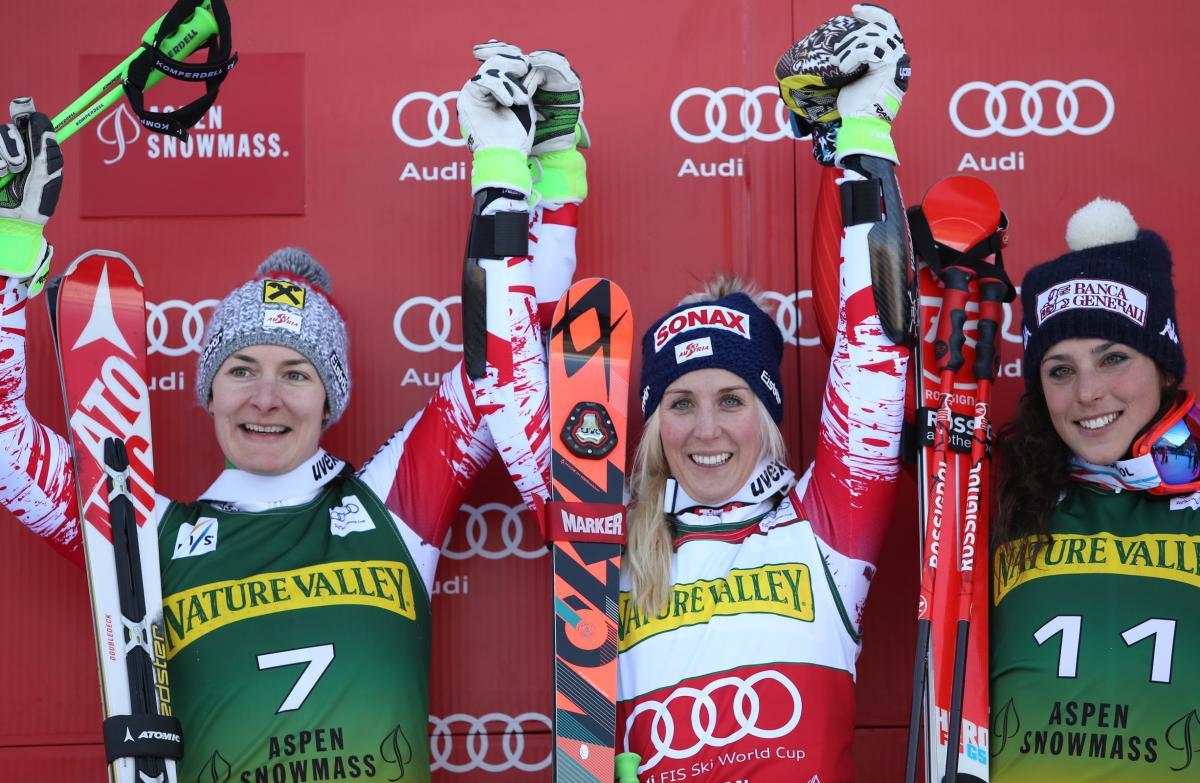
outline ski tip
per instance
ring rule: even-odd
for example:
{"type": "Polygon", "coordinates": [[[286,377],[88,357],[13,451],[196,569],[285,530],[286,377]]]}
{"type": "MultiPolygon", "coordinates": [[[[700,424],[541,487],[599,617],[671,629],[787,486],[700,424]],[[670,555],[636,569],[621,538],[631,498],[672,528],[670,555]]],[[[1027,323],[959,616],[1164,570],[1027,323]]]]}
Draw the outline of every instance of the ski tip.
{"type": "Polygon", "coordinates": [[[94,249],[86,252],[74,259],[63,274],[59,278],[72,275],[80,265],[94,256],[99,256],[109,259],[122,262],[130,268],[138,285],[144,287],[144,283],[137,268],[128,257],[119,252],[105,249],[94,249]]]}

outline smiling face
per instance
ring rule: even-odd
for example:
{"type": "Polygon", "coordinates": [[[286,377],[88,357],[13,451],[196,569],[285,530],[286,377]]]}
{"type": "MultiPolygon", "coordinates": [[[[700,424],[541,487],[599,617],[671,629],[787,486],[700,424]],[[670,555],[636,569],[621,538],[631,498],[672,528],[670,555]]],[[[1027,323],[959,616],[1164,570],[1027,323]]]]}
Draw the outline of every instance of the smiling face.
{"type": "Polygon", "coordinates": [[[686,373],[667,387],[659,407],[661,441],[672,475],[692,498],[707,505],[717,505],[733,496],[746,482],[762,456],[763,440],[756,398],[745,381],[727,370],[709,368],[686,373]]]}
{"type": "Polygon", "coordinates": [[[1047,350],[1039,369],[1039,376],[1050,417],[1059,436],[1076,455],[1094,464],[1108,464],[1125,456],[1133,440],[1157,413],[1160,405],[1164,380],[1152,359],[1127,346],[1102,339],[1088,338],[1060,341],[1047,350]]]}
{"type": "Polygon", "coordinates": [[[323,422],[327,417],[324,387],[314,366],[297,351],[282,346],[258,345],[235,352],[222,363],[213,380],[209,412],[213,415],[216,437],[226,459],[239,469],[262,475],[277,475],[289,472],[317,453],[323,422]]]}

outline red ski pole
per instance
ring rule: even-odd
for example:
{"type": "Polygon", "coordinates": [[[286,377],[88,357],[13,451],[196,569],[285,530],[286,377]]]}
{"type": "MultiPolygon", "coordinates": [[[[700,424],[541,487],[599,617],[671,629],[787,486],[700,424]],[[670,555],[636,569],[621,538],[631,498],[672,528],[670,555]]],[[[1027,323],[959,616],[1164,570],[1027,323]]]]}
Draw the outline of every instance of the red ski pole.
{"type": "Polygon", "coordinates": [[[939,374],[939,403],[935,423],[933,449],[933,473],[935,477],[927,510],[921,567],[921,583],[918,610],[918,635],[913,678],[914,686],[910,713],[906,781],[914,783],[916,776],[917,744],[920,732],[932,620],[931,616],[939,561],[941,531],[945,513],[946,466],[951,427],[951,401],[954,376],[964,364],[963,348],[965,338],[963,330],[972,271],[963,266],[947,266],[942,269],[940,275],[943,285],[943,301],[940,313],[935,348],[939,374]]]}
{"type": "Polygon", "coordinates": [[[999,328],[1002,302],[1012,299],[1013,289],[1000,265],[996,263],[993,268],[981,273],[979,281],[979,321],[973,373],[978,384],[974,414],[974,428],[961,535],[960,573],[961,577],[957,619],[955,657],[947,742],[945,781],[952,783],[957,777],[969,635],[972,608],[974,564],[978,523],[983,507],[983,487],[987,479],[986,466],[989,455],[990,426],[989,411],[991,386],[999,360],[995,341],[999,328]]]}

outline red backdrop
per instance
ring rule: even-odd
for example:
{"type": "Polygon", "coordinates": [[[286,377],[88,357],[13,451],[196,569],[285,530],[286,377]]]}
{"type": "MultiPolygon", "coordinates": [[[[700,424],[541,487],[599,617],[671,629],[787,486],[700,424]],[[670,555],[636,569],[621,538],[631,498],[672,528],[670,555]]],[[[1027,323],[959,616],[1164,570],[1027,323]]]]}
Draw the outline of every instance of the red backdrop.
{"type": "MultiPolygon", "coordinates": [[[[150,306],[153,411],[160,492],[189,499],[206,486],[222,463],[207,417],[193,403],[192,377],[202,320],[211,306],[278,245],[305,245],[330,268],[350,323],[355,394],[347,416],[325,439],[331,451],[359,463],[413,412],[460,356],[457,295],[469,201],[452,94],[473,70],[469,46],[490,36],[568,52],[586,87],[591,193],[579,234],[580,275],[607,275],[627,288],[641,327],[717,270],[750,276],[782,304],[777,318],[788,339],[785,430],[797,469],[810,457],[827,356],[817,343],[809,290],[809,238],[818,173],[806,145],[786,140],[771,73],[774,61],[793,40],[842,7],[789,0],[611,2],[560,6],[537,2],[422,4],[364,0],[344,5],[232,0],[235,43],[244,58],[190,146],[134,135],[128,114],[107,116],[65,145],[67,186],[49,233],[58,248],[57,270],[88,249],[103,247],[126,253],[143,272],[150,306]]],[[[942,175],[975,172],[993,183],[1012,222],[1009,260],[1016,273],[1062,251],[1066,218],[1099,193],[1124,200],[1142,223],[1166,235],[1175,253],[1183,337],[1197,324],[1185,297],[1197,287],[1185,174],[1197,157],[1189,132],[1197,109],[1172,84],[1200,65],[1188,34],[1199,15],[1190,1],[1152,2],[1135,17],[1126,4],[944,3],[892,0],[913,56],[914,76],[896,131],[903,186],[910,204],[942,175]]],[[[497,471],[484,478],[457,522],[439,572],[433,694],[436,779],[446,781],[548,780],[550,570],[531,524],[497,471]]],[[[0,767],[10,779],[101,780],[103,766],[92,639],[82,575],[5,515],[0,524],[0,767]]],[[[115,6],[44,0],[6,6],[0,69],[8,95],[32,93],[43,110],[57,111],[98,73],[132,48],[139,33],[168,6],[160,0],[127,0],[115,6]]],[[[860,670],[857,756],[859,780],[898,780],[902,766],[916,595],[917,538],[913,486],[907,481],[869,607],[860,670]]],[[[30,408],[62,431],[62,413],[46,327],[38,305],[30,318],[30,408]]],[[[996,390],[998,418],[1009,416],[1020,389],[1019,312],[1005,328],[1005,373],[996,390]]],[[[177,104],[188,92],[167,84],[148,93],[150,105],[177,104]]]]}

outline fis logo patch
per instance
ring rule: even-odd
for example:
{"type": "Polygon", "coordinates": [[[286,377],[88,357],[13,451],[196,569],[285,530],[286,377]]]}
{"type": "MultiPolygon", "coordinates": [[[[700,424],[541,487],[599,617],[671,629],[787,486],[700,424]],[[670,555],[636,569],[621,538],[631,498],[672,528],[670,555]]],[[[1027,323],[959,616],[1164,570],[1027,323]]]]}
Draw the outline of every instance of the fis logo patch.
{"type": "Polygon", "coordinates": [[[354,532],[363,532],[375,529],[375,524],[363,508],[360,500],[355,496],[342,497],[342,504],[330,509],[330,530],[333,535],[343,537],[354,532]]]}
{"type": "Polygon", "coordinates": [[[218,533],[218,520],[210,517],[200,517],[195,524],[186,523],[180,526],[171,560],[202,555],[214,551],[217,545],[218,533]]]}
{"type": "Polygon", "coordinates": [[[306,290],[300,285],[284,280],[269,279],[264,281],[263,296],[262,302],[270,304],[283,305],[299,309],[304,308],[306,290]]]}

